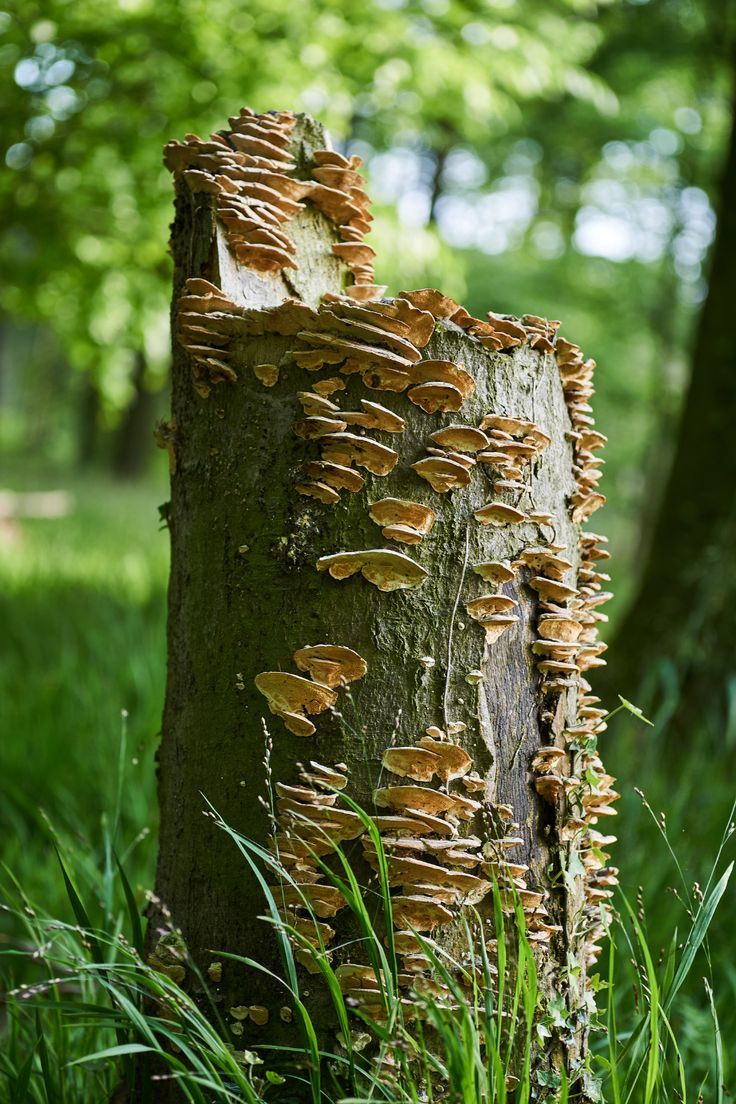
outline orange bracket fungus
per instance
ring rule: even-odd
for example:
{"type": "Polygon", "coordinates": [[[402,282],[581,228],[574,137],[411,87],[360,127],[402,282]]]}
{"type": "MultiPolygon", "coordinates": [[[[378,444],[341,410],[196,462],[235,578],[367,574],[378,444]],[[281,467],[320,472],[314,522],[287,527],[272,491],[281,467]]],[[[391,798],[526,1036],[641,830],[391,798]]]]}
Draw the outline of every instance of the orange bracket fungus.
{"type": "Polygon", "coordinates": [[[390,549],[374,549],[365,551],[343,552],[321,557],[317,562],[317,570],[328,571],[332,577],[339,580],[347,578],[359,572],[380,590],[387,592],[403,589],[410,589],[420,585],[429,573],[420,565],[404,554],[390,549]]]}

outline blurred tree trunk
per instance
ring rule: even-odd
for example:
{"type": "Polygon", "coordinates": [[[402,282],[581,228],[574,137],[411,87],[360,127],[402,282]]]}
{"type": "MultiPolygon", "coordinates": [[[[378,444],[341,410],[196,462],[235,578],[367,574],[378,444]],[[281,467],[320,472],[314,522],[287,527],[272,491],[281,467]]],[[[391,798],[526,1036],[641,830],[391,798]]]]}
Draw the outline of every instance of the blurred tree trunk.
{"type": "Polygon", "coordinates": [[[677,708],[676,732],[688,733],[693,721],[707,714],[723,716],[736,674],[736,504],[736,448],[734,444],[734,419],[736,415],[736,332],[732,316],[736,299],[736,109],[720,192],[718,225],[712,254],[709,287],[696,332],[690,380],[681,415],[673,458],[636,596],[616,636],[602,686],[607,691],[633,697],[650,708],[660,704],[668,713],[677,708]]]}
{"type": "Polygon", "coordinates": [[[154,449],[153,434],[155,418],[161,396],[161,389],[153,390],[146,383],[146,362],[143,354],[140,350],[136,354],[132,381],[134,390],[117,431],[113,448],[112,466],[114,474],[123,479],[137,479],[144,473],[154,449]]]}
{"type": "Polygon", "coordinates": [[[76,453],[78,466],[83,468],[87,467],[94,462],[98,455],[99,441],[99,416],[101,404],[99,389],[96,381],[89,374],[85,373],[80,385],[77,407],[77,416],[76,453]]]}
{"type": "MultiPolygon", "coordinates": [[[[535,1052],[534,1077],[564,1065],[574,1083],[586,1050],[585,966],[594,959],[600,917],[578,856],[589,845],[582,821],[570,829],[568,817],[595,815],[576,803],[587,783],[538,782],[553,761],[558,775],[593,774],[599,761],[588,744],[585,759],[565,742],[585,685],[541,668],[532,649],[543,605],[529,582],[534,572],[518,564],[497,600],[519,616],[491,645],[465,603],[497,589],[472,569],[481,562],[514,561],[524,549],[555,539],[570,561],[559,603],[576,594],[580,528],[567,505],[575,489],[569,415],[556,358],[530,346],[528,330],[517,345],[496,353],[452,323],[440,305],[435,318],[406,301],[321,303],[324,293],[341,293],[348,271],[331,249],[339,240],[335,227],[309,202],[287,224],[299,267],[266,277],[234,259],[211,191],[193,193],[180,181],[172,242],[175,265],[175,323],[191,332],[192,357],[174,343],[172,420],[160,434],[170,451],[172,564],[169,595],[168,679],[159,769],[161,824],[156,910],[151,917],[153,961],[166,964],[169,925],[179,927],[190,957],[181,981],[207,1007],[193,962],[210,984],[239,1045],[298,1044],[297,1025],[282,988],[269,977],[218,957],[221,950],[249,956],[280,975],[276,942],[263,922],[264,900],[228,834],[201,816],[207,800],[234,830],[267,847],[272,826],[261,802],[275,797],[281,831],[287,828],[294,799],[309,802],[308,791],[283,791],[280,786],[300,784],[300,763],[339,764],[350,795],[372,813],[389,814],[393,809],[373,804],[375,787],[410,785],[419,775],[392,776],[381,760],[391,744],[411,746],[432,726],[447,754],[467,754],[477,774],[473,786],[437,781],[411,798],[416,806],[438,801],[434,828],[416,821],[415,832],[478,836],[486,862],[503,858],[528,868],[526,910],[538,961],[541,1008],[561,996],[566,1014],[556,1013],[547,1046],[535,1052]],[[511,505],[490,467],[455,452],[453,475],[463,488],[439,494],[411,468],[436,443],[427,435],[458,421],[473,427],[492,412],[506,412],[539,424],[552,440],[526,471],[517,524],[482,525],[475,512],[496,497],[511,505]],[[388,381],[397,364],[413,382],[457,371],[465,363],[463,407],[429,415],[388,381]],[[421,545],[400,543],[369,516],[369,505],[388,497],[437,513],[436,526],[421,545]],[[311,644],[350,649],[368,665],[346,685],[311,683],[296,656],[311,644]],[[379,548],[381,554],[357,573],[316,569],[326,554],[379,548]],[[357,342],[352,355],[372,358],[370,371],[342,371],[328,343],[341,335],[357,342]],[[333,497],[319,474],[332,446],[347,491],[333,497]],[[376,453],[372,467],[336,454],[357,444],[376,453]],[[416,348],[396,340],[403,316],[416,348]],[[311,704],[284,704],[283,695],[306,693],[311,704]],[[229,1010],[254,1008],[259,1014],[229,1021],[229,1010]],[[332,394],[334,412],[317,412],[323,395],[332,394]],[[399,346],[412,356],[384,367],[399,346]],[[371,401],[394,412],[369,415],[371,401]],[[548,524],[528,514],[552,515],[554,539],[548,524]],[[392,309],[393,331],[381,325],[392,309]]],[[[326,146],[325,135],[313,122],[299,117],[290,145],[299,178],[312,182],[313,151],[326,146]]],[[[308,981],[310,1015],[321,1033],[335,1030],[330,997],[317,978],[308,981]]],[[[434,934],[449,950],[460,955],[463,937],[457,901],[434,934]]],[[[335,947],[356,937],[347,908],[328,920],[338,932],[335,947]]],[[[392,880],[434,906],[429,885],[413,887],[392,868],[392,880]]],[[[345,844],[366,876],[371,875],[357,846],[360,824],[345,844]]],[[[493,914],[488,896],[477,904],[486,919],[493,914]]],[[[157,1102],[172,1089],[158,1086],[157,1102]]]]}

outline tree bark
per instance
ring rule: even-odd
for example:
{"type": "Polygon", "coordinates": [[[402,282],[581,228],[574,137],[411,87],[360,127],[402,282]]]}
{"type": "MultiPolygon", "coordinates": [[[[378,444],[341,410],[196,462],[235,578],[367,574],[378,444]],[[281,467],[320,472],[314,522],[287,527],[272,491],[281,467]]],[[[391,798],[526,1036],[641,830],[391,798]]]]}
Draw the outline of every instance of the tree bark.
{"type": "Polygon", "coordinates": [[[672,463],[637,592],[617,633],[603,689],[626,694],[648,708],[659,706],[668,714],[677,710],[672,735],[689,733],[694,721],[722,719],[733,689],[736,624],[731,612],[736,592],[736,569],[733,552],[736,529],[736,507],[732,488],[736,482],[736,450],[732,445],[732,422],[736,408],[736,342],[730,316],[736,290],[736,204],[736,104],[722,181],[718,227],[713,249],[709,284],[695,339],[690,380],[682,410],[672,463]]]}
{"type": "MultiPolygon", "coordinates": [[[[475,784],[430,782],[452,807],[439,815],[448,833],[483,841],[483,872],[517,828],[522,841],[504,857],[529,867],[524,884],[545,900],[525,906],[540,969],[541,1010],[561,992],[567,1004],[567,1022],[536,1057],[536,1072],[563,1064],[574,1081],[585,1058],[586,972],[600,934],[598,864],[591,860],[589,826],[614,796],[593,747],[598,715],[581,672],[597,663],[593,639],[600,586],[591,565],[595,539],[580,537],[579,517],[597,503],[581,489],[579,402],[589,371],[575,347],[554,343],[554,330],[540,319],[478,321],[434,291],[378,301],[364,269],[351,273],[332,249],[346,238],[322,212],[326,202],[313,183],[326,137],[316,123],[298,116],[289,147],[305,192],[303,205],[286,225],[299,267],[263,275],[242,260],[264,263],[233,237],[233,222],[222,219],[222,198],[202,177],[186,178],[194,163],[192,147],[173,147],[168,157],[179,177],[173,244],[175,266],[174,327],[190,349],[174,343],[172,419],[167,431],[172,473],[167,692],[159,764],[161,830],[154,932],[178,925],[191,957],[204,974],[221,949],[249,956],[279,974],[276,944],[260,916],[265,904],[228,836],[202,817],[206,799],[239,832],[265,846],[270,822],[260,802],[275,784],[300,784],[299,763],[341,764],[349,795],[379,818],[401,807],[379,807],[381,788],[421,784],[381,766],[388,747],[412,747],[429,727],[445,750],[463,747],[479,777],[475,784]],[[412,467],[438,445],[428,434],[459,423],[472,429],[493,413],[524,419],[533,459],[520,465],[520,489],[504,490],[492,461],[473,464],[471,451],[434,455],[463,486],[440,494],[412,467]],[[263,672],[301,674],[293,655],[311,644],[349,648],[365,661],[367,673],[333,689],[333,707],[306,715],[297,705],[274,716],[263,693],[263,672]],[[371,519],[369,505],[390,497],[432,508],[437,521],[421,543],[400,543],[371,519]],[[577,665],[539,669],[540,613],[583,624],[577,665]],[[335,461],[366,483],[332,505],[311,495],[330,497],[311,464],[335,461]],[[498,589],[518,618],[502,635],[497,609],[486,632],[465,605],[498,589]],[[363,560],[363,571],[340,579],[324,556],[375,549],[390,550],[389,565],[363,560]],[[390,473],[378,475],[342,455],[346,431],[379,453],[379,464],[394,450],[390,473]],[[570,588],[541,601],[533,577],[550,574],[557,553],[570,562],[557,569],[570,588]],[[346,425],[312,440],[320,391],[340,408],[324,415],[346,425]],[[416,402],[432,400],[415,387],[437,375],[442,382],[437,401],[462,407],[428,414],[416,402]],[[484,581],[474,567],[490,561],[512,564],[513,581],[497,585],[484,581]],[[415,358],[386,363],[400,333],[415,342],[415,358]],[[506,516],[489,525],[475,514],[491,501],[506,503],[506,516]],[[358,318],[376,328],[354,332],[351,354],[334,345],[358,318]],[[525,550],[542,546],[541,561],[520,562],[525,550]],[[363,406],[363,400],[382,404],[384,415],[363,406]]],[[[269,1026],[248,1022],[236,1044],[295,1043],[296,1026],[281,1019],[285,991],[266,977],[225,960],[214,992],[221,1008],[264,1006],[269,1026]]],[[[321,1032],[333,1029],[329,996],[313,978],[308,982],[310,1014],[321,1032]]],[[[434,936],[455,949],[462,938],[460,901],[434,936]]],[[[336,947],[350,929],[345,909],[328,922],[337,929],[336,947]]],[[[485,452],[515,444],[499,427],[485,452]]],[[[288,822],[289,797],[276,789],[277,814],[288,822]]],[[[357,954],[334,950],[335,962],[357,954]]],[[[346,843],[360,865],[360,846],[346,843]]],[[[477,904],[487,918],[490,897],[477,904]]],[[[193,971],[184,983],[198,991],[193,971]]]]}

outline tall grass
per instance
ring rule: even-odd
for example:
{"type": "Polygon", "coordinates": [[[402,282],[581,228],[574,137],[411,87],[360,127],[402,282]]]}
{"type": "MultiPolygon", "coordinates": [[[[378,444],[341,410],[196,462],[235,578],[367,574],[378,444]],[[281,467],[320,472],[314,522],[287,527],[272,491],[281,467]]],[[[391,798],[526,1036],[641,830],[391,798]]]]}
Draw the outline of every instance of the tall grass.
{"type": "MultiPolygon", "coordinates": [[[[123,491],[100,481],[75,482],[76,511],[60,521],[25,522],[20,544],[0,550],[0,612],[6,641],[0,657],[3,736],[0,787],[2,898],[0,967],[5,996],[0,1065],[0,1101],[106,1102],[142,1060],[156,1060],[155,1076],[175,1076],[186,1100],[270,1100],[284,1090],[289,1056],[232,1049],[232,1038],[213,1010],[208,1019],[174,981],[150,968],[140,954],[145,887],[150,885],[155,825],[152,764],[163,688],[166,534],[158,533],[155,507],[166,495],[159,487],[123,491]]],[[[619,851],[623,890],[610,944],[594,980],[600,1012],[591,1015],[595,1075],[610,1102],[727,1100],[736,1049],[736,945],[727,872],[733,829],[733,777],[709,766],[710,734],[695,732],[670,770],[666,727],[643,733],[618,720],[604,746],[606,763],[620,779],[619,851]],[[646,801],[633,788],[644,784],[646,801]]],[[[342,865],[333,871],[350,895],[362,933],[366,961],[377,961],[390,1015],[374,1029],[385,1048],[401,1034],[399,1081],[375,1083],[374,1066],[350,1040],[362,1027],[340,995],[325,959],[321,966],[347,1046],[323,1056],[305,1018],[301,1045],[311,1054],[311,1091],[328,1098],[415,1100],[439,1063],[462,1101],[504,1100],[510,1022],[527,1055],[543,1017],[529,1015],[535,1003],[532,959],[502,993],[480,983],[452,1010],[426,1001],[420,1023],[406,1026],[395,1000],[395,959],[365,919],[375,915],[375,895],[363,913],[367,892],[342,865]],[[442,1044],[433,1056],[423,1045],[422,1030],[431,1030],[442,1044]]],[[[524,930],[510,922],[500,952],[524,963],[524,930]]],[[[232,837],[245,862],[268,863],[246,840],[232,837]]],[[[264,914],[285,950],[292,945],[264,899],[264,914]]],[[[547,1087],[549,1099],[564,1101],[571,1088],[561,1082],[547,1087]]],[[[449,964],[439,950],[427,944],[439,977],[449,964]]],[[[379,882],[384,928],[390,904],[379,882]]],[[[528,1093],[522,1060],[516,1093],[528,1093]]],[[[491,967],[476,948],[480,978],[491,967]]],[[[300,998],[295,982],[285,961],[283,977],[300,998]]],[[[733,750],[725,733],[724,755],[733,750]]]]}
{"type": "MultiPolygon", "coordinates": [[[[397,965],[384,925],[392,922],[392,901],[387,879],[379,877],[375,886],[362,886],[342,850],[336,849],[336,863],[319,860],[327,880],[342,892],[359,929],[358,958],[372,966],[380,996],[380,1015],[369,1016],[346,997],[324,947],[284,921],[273,879],[298,889],[278,858],[233,830],[212,810],[217,826],[229,834],[243,861],[255,874],[263,891],[264,917],[280,947],[285,998],[294,1009],[298,1030],[294,1046],[236,1050],[203,976],[180,943],[182,960],[206,998],[196,1003],[166,970],[153,969],[144,958],[140,909],[121,864],[116,862],[112,887],[104,862],[98,873],[98,900],[111,887],[115,906],[111,911],[86,903],[77,888],[76,875],[59,856],[58,869],[74,922],[51,918],[29,901],[21,886],[6,871],[2,896],[25,933],[24,945],[1,952],[9,976],[17,957],[32,962],[35,978],[11,990],[7,998],[6,1047],[0,1062],[2,1102],[72,1100],[81,1104],[109,1098],[117,1087],[128,1100],[138,1077],[174,1078],[182,1100],[197,1102],[290,1099],[294,1089],[307,1090],[313,1104],[326,1100],[404,1104],[447,1097],[463,1104],[528,1104],[532,1100],[567,1101],[570,1087],[563,1073],[538,1080],[533,1073],[533,1054],[544,1042],[545,1004],[539,1000],[534,955],[526,938],[522,908],[505,917],[498,888],[492,890],[498,970],[486,954],[480,917],[470,908],[465,919],[466,953],[452,958],[430,938],[420,938],[434,978],[447,988],[443,998],[418,983],[409,1014],[397,987],[397,965]],[[295,952],[309,955],[331,998],[341,1046],[325,1049],[310,1016],[295,952]],[[373,1041],[365,1052],[357,1040],[366,1035],[373,1041]]],[[[712,1022],[713,1073],[697,1085],[686,1068],[673,1020],[678,996],[697,961],[707,963],[706,943],[709,927],[727,886],[733,863],[718,877],[718,867],[733,830],[729,822],[688,929],[670,943],[670,954],[656,963],[646,936],[644,914],[621,894],[619,915],[611,930],[606,979],[593,978],[603,1007],[591,1011],[594,1053],[586,1090],[614,1103],[723,1100],[727,1050],[719,1023],[711,978],[706,989],[712,1022]]],[[[377,848],[379,871],[387,866],[380,839],[367,815],[343,797],[361,817],[377,848]]],[[[255,972],[264,969],[257,961],[226,953],[255,972]]],[[[302,904],[320,931],[306,897],[302,904]]]]}

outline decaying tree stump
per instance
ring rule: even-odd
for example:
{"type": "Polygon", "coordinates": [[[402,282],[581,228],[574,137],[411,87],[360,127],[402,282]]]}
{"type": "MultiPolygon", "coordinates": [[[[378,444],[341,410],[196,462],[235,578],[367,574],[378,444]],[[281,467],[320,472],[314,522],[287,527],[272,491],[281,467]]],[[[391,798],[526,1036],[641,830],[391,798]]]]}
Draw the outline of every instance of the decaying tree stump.
{"type": "MultiPolygon", "coordinates": [[[[603,716],[584,676],[600,660],[601,538],[580,529],[597,504],[597,435],[589,411],[592,365],[543,318],[474,317],[436,290],[387,297],[373,282],[372,251],[362,240],[371,222],[357,160],[330,151],[322,128],[304,116],[243,111],[227,132],[168,144],[165,161],[176,177],[173,412],[158,438],[170,455],[172,558],[168,640],[169,670],[160,765],[161,836],[157,891],[203,972],[222,949],[250,956],[278,971],[276,944],[259,916],[265,906],[231,840],[202,817],[204,795],[232,827],[259,842],[273,844],[265,811],[264,720],[270,735],[280,853],[339,945],[347,914],[292,835],[305,833],[300,814],[311,814],[335,841],[358,841],[362,825],[323,784],[339,785],[376,818],[389,856],[405,970],[423,972],[409,925],[453,947],[464,903],[490,912],[488,892],[495,876],[509,899],[517,887],[538,958],[542,1003],[564,994],[568,1015],[538,1059],[539,1065],[564,1063],[574,1080],[586,1052],[586,969],[596,955],[615,871],[605,866],[598,823],[616,797],[596,753],[595,733],[603,716]]],[[[226,960],[210,974],[222,1010],[256,1007],[237,1042],[295,1040],[282,989],[226,960]]],[[[329,1027],[330,1003],[316,978],[308,983],[311,1014],[320,1027],[329,1027]]],[[[307,923],[288,889],[284,899],[298,923],[307,923]]],[[[181,983],[197,991],[191,970],[181,983]]]]}

